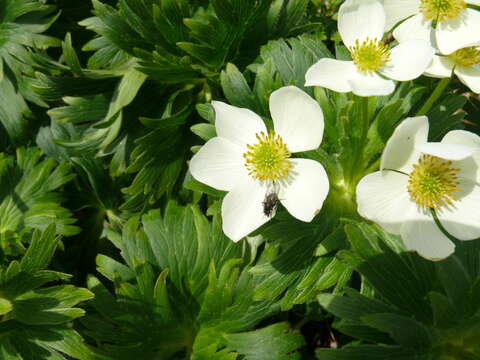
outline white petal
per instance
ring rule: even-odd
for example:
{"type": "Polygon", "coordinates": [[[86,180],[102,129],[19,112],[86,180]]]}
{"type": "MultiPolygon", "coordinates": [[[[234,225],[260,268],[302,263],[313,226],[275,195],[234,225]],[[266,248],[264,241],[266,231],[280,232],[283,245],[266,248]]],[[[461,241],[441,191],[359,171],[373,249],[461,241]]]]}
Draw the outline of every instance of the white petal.
{"type": "Polygon", "coordinates": [[[462,180],[459,185],[459,187],[463,192],[454,194],[458,198],[453,205],[436,212],[441,223],[449,234],[461,240],[471,240],[480,237],[480,212],[477,210],[480,203],[480,187],[475,183],[470,181],[462,180]]]}
{"type": "Polygon", "coordinates": [[[474,45],[480,41],[480,13],[479,11],[467,8],[461,15],[454,19],[449,19],[441,22],[437,25],[436,32],[436,37],[437,45],[442,54],[450,54],[455,51],[462,48],[474,45]]]}
{"type": "Polygon", "coordinates": [[[382,39],[385,28],[385,21],[386,23],[385,13],[382,4],[377,0],[348,0],[340,6],[338,17],[338,29],[343,41],[347,47],[355,46],[355,41],[358,39],[360,43],[367,38],[374,39],[382,39]]]}
{"type": "Polygon", "coordinates": [[[420,76],[430,64],[435,51],[431,46],[430,43],[423,40],[410,40],[401,43],[390,50],[391,52],[390,61],[381,69],[381,73],[387,77],[399,81],[407,81],[412,80],[420,76]]]}
{"type": "Polygon", "coordinates": [[[368,74],[363,72],[357,71],[356,76],[349,81],[353,93],[359,96],[382,96],[391,94],[395,89],[395,85],[394,81],[390,80],[384,79],[376,73],[372,73],[368,74]]]}
{"type": "Polygon", "coordinates": [[[244,163],[241,147],[223,138],[216,137],[209,140],[191,159],[189,168],[192,175],[195,179],[212,187],[219,190],[228,191],[232,189],[238,182],[248,176],[244,163]]]}
{"type": "Polygon", "coordinates": [[[419,13],[420,0],[384,0],[384,7],[386,15],[387,22],[386,23],[386,30],[390,30],[394,26],[400,21],[405,19],[415,14],[419,13]]]}
{"type": "Polygon", "coordinates": [[[426,142],[428,143],[418,144],[416,147],[420,152],[441,158],[449,160],[462,160],[473,155],[478,152],[478,148],[477,148],[462,144],[452,144],[437,142],[426,142]]]}
{"type": "Polygon", "coordinates": [[[435,223],[431,215],[426,212],[423,216],[414,221],[409,221],[404,224],[402,228],[402,232],[401,236],[407,250],[416,251],[421,256],[430,260],[441,260],[447,257],[453,253],[455,246],[441,231],[435,223]]]}
{"type": "Polygon", "coordinates": [[[464,130],[452,130],[445,135],[441,141],[442,143],[451,144],[458,144],[467,145],[473,148],[480,148],[480,136],[471,132],[464,130]]]}
{"type": "Polygon", "coordinates": [[[466,0],[466,3],[474,5],[480,6],[480,0],[466,0]]]}
{"type": "Polygon", "coordinates": [[[393,34],[394,37],[397,41],[402,42],[414,39],[426,41],[433,45],[432,37],[435,35],[432,29],[432,21],[424,18],[423,14],[419,14],[413,16],[402,23],[396,28],[394,29],[393,34]]]}
{"type": "Polygon", "coordinates": [[[425,70],[424,75],[437,78],[444,78],[451,77],[453,69],[455,65],[454,62],[445,56],[440,56],[434,55],[432,61],[427,69],[425,70]]]}
{"type": "Polygon", "coordinates": [[[227,194],[223,200],[221,209],[223,225],[223,231],[231,240],[237,242],[271,219],[263,213],[263,204],[266,194],[266,188],[258,181],[248,177],[244,182],[240,183],[231,191],[227,194]]]}
{"type": "Polygon", "coordinates": [[[295,152],[311,150],[318,148],[322,140],[324,128],[324,119],[322,110],[317,102],[306,93],[294,86],[290,86],[280,88],[271,94],[269,104],[275,130],[282,138],[290,152],[295,152]]]}
{"type": "Polygon", "coordinates": [[[215,121],[216,132],[219,137],[223,137],[241,146],[248,144],[253,144],[258,142],[255,136],[255,133],[266,132],[266,128],[262,119],[252,111],[248,109],[235,107],[225,103],[217,101],[212,101],[216,116],[215,121]]]}
{"type": "Polygon", "coordinates": [[[372,173],[367,175],[361,179],[356,188],[357,210],[360,215],[378,224],[387,231],[394,234],[399,234],[403,223],[406,219],[405,215],[411,213],[410,209],[414,206],[407,190],[408,176],[397,172],[385,170],[372,173]]]}
{"type": "Polygon", "coordinates": [[[471,66],[469,67],[457,66],[454,71],[462,83],[464,84],[477,94],[480,93],[480,66],[471,66]]]}
{"type": "Polygon", "coordinates": [[[412,169],[412,165],[417,162],[420,154],[416,147],[417,144],[425,143],[427,141],[429,128],[428,119],[426,116],[407,118],[399,124],[388,141],[382,155],[380,169],[391,169],[401,171],[406,173],[410,173],[412,169]]]}
{"type": "Polygon", "coordinates": [[[293,165],[293,177],[281,185],[279,196],[280,201],[290,214],[301,221],[310,222],[320,210],[329,191],[329,180],[324,168],[319,162],[308,159],[292,159],[293,165]]]}
{"type": "Polygon", "coordinates": [[[456,161],[452,166],[461,170],[459,176],[466,179],[470,179],[480,184],[480,136],[468,131],[462,130],[454,130],[447,133],[444,137],[441,142],[448,144],[458,144],[471,147],[473,149],[477,149],[473,155],[473,156],[461,161],[456,161]]]}
{"type": "Polygon", "coordinates": [[[351,86],[348,81],[354,77],[357,71],[353,61],[343,61],[334,59],[324,58],[309,68],[305,76],[306,81],[305,86],[321,86],[334,91],[343,93],[351,91],[351,86]]]}

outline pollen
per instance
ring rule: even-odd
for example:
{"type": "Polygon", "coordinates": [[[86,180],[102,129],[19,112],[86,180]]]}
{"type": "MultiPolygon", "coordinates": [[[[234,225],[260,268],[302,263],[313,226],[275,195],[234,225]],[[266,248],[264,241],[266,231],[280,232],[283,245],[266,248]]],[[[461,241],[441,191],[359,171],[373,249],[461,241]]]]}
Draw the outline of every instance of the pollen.
{"type": "Polygon", "coordinates": [[[390,57],[390,52],[388,47],[381,41],[377,39],[370,39],[368,38],[361,43],[356,39],[355,45],[350,48],[350,50],[354,63],[360,71],[369,72],[377,71],[385,65],[389,61],[390,57]]]}
{"type": "Polygon", "coordinates": [[[447,56],[456,63],[455,64],[463,66],[468,67],[475,65],[480,64],[480,48],[476,46],[471,46],[473,47],[468,47],[460,49],[447,56]]]}
{"type": "Polygon", "coordinates": [[[284,179],[288,176],[289,172],[292,167],[292,162],[288,159],[291,155],[281,137],[272,130],[267,135],[263,132],[257,133],[256,136],[258,143],[251,145],[247,145],[248,151],[243,154],[245,161],[245,165],[249,172],[249,175],[258,180],[275,180],[284,179]]]}
{"type": "Polygon", "coordinates": [[[449,19],[453,19],[458,17],[467,7],[466,0],[421,0],[420,9],[426,19],[431,19],[435,21],[441,22],[449,19]]]}
{"type": "Polygon", "coordinates": [[[433,156],[423,154],[417,164],[413,165],[413,171],[410,173],[408,183],[408,191],[412,200],[422,207],[433,209],[438,209],[443,206],[452,205],[456,198],[454,193],[461,191],[458,187],[459,182],[457,176],[460,169],[451,167],[452,162],[433,156]]]}

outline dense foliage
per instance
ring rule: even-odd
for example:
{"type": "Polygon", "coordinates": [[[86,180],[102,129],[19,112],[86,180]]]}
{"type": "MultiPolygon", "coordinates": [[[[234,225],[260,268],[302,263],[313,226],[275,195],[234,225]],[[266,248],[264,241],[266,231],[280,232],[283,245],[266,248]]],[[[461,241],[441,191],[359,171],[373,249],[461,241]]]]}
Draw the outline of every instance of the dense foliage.
{"type": "Polygon", "coordinates": [[[435,263],[406,250],[401,239],[358,215],[355,190],[360,178],[378,169],[384,145],[404,118],[426,113],[430,120],[430,140],[439,141],[449,130],[464,129],[480,134],[480,98],[454,77],[435,102],[424,107],[440,80],[426,77],[399,83],[392,95],[363,98],[318,87],[305,87],[305,72],[321,58],[351,59],[347,48],[340,42],[336,19],[342,0],[44,0],[0,0],[0,360],[77,360],[184,359],[206,360],[385,359],[480,359],[480,241],[456,242],[455,254],[435,263]],[[297,220],[280,206],[272,220],[238,243],[230,240],[222,230],[221,201],[225,194],[194,179],[189,171],[189,161],[205,142],[217,136],[212,99],[255,111],[271,129],[269,98],[273,91],[291,84],[303,90],[320,104],[326,121],[321,148],[301,153],[301,157],[321,162],[329,176],[330,192],[319,214],[309,223],[297,220]]]}

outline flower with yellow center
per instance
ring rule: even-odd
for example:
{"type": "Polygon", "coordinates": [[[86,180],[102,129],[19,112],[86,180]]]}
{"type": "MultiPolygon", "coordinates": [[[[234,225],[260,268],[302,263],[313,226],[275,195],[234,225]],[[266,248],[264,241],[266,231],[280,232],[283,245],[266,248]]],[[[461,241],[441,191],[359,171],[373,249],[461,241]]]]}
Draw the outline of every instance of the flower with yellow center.
{"type": "Polygon", "coordinates": [[[339,92],[351,92],[360,96],[367,96],[388,95],[394,91],[395,81],[407,81],[412,80],[421,75],[430,63],[434,52],[428,41],[412,40],[396,46],[390,49],[382,40],[385,29],[385,14],[381,2],[377,0],[346,0],[339,9],[338,28],[343,41],[351,53],[352,61],[343,61],[327,58],[323,58],[311,67],[306,74],[306,86],[321,86],[339,92]]]}
{"type": "Polygon", "coordinates": [[[277,204],[267,204],[266,199],[278,199],[291,215],[300,220],[310,222],[321,208],[329,190],[329,183],[327,175],[322,165],[310,159],[292,158],[292,153],[317,149],[321,142],[324,128],[323,114],[319,104],[306,93],[294,86],[279,88],[271,94],[269,103],[274,129],[268,132],[262,119],[252,111],[216,101],[212,102],[216,115],[215,124],[217,136],[209,140],[193,157],[190,162],[190,172],[195,179],[219,190],[228,191],[222,203],[223,232],[233,241],[238,241],[272,218],[277,204]],[[276,196],[272,197],[272,191],[276,196]]]}
{"type": "Polygon", "coordinates": [[[292,164],[288,159],[291,155],[281,137],[272,130],[268,134],[268,135],[263,132],[255,134],[258,142],[252,145],[247,145],[248,151],[243,154],[245,161],[245,165],[249,172],[250,176],[258,180],[269,180],[273,182],[285,179],[288,177],[292,164]]]}
{"type": "Polygon", "coordinates": [[[464,84],[476,93],[480,93],[480,46],[472,46],[464,48],[458,50],[449,55],[435,55],[430,65],[426,70],[424,74],[428,76],[439,78],[444,78],[451,77],[453,72],[460,80],[464,84]]]}
{"type": "Polygon", "coordinates": [[[393,30],[393,37],[401,43],[413,39],[421,39],[426,41],[430,41],[438,47],[442,54],[450,54],[459,49],[471,46],[480,42],[480,12],[467,6],[472,5],[480,5],[480,0],[384,0],[384,5],[387,18],[386,30],[391,29],[400,22],[402,22],[393,30]]]}
{"type": "Polygon", "coordinates": [[[440,143],[428,143],[428,119],[423,116],[405,119],[396,129],[387,143],[381,159],[380,170],[364,177],[357,186],[356,194],[359,214],[378,224],[388,232],[401,236],[407,249],[417,252],[426,259],[437,260],[447,257],[454,251],[454,245],[435,223],[432,213],[434,211],[444,229],[453,236],[461,240],[470,240],[480,237],[480,213],[478,209],[480,202],[480,137],[467,131],[457,130],[447,133],[440,143]]]}

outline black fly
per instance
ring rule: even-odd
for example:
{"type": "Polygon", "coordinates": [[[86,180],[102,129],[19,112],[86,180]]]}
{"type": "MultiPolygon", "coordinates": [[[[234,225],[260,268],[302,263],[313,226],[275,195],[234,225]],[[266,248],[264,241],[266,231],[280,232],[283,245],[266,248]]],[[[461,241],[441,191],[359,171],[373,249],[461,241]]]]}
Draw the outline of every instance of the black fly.
{"type": "Polygon", "coordinates": [[[273,216],[276,210],[278,203],[279,200],[276,192],[272,192],[266,195],[264,200],[262,203],[263,207],[263,211],[265,215],[265,216],[269,217],[273,216]]]}

